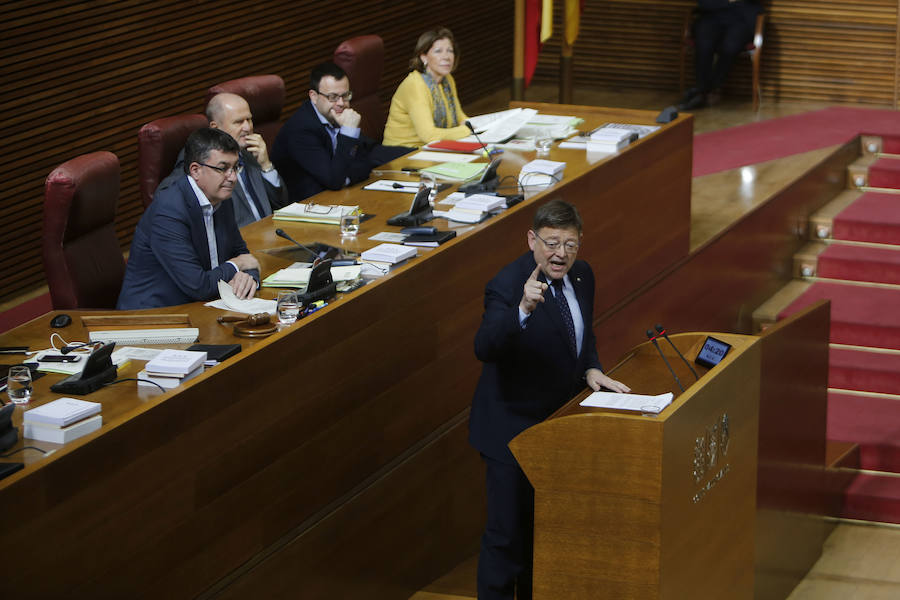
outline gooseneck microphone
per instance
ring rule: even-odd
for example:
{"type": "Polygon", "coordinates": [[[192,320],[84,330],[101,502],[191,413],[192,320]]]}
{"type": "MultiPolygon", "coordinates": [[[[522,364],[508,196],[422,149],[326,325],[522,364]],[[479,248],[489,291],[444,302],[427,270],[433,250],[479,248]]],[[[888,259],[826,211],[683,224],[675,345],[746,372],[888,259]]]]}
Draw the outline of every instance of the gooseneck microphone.
{"type": "Polygon", "coordinates": [[[274,231],[276,235],[285,239],[291,242],[300,248],[310,253],[313,258],[313,266],[317,265],[322,259],[318,255],[318,254],[311,249],[293,239],[290,235],[285,232],[280,228],[279,228],[274,231]]]}
{"type": "Polygon", "coordinates": [[[482,150],[485,156],[490,160],[490,154],[487,149],[487,147],[481,140],[476,131],[474,127],[469,120],[465,120],[465,124],[469,129],[472,133],[478,142],[478,143],[482,145],[482,150]]]}
{"type": "Polygon", "coordinates": [[[681,359],[687,366],[695,377],[695,380],[699,380],[699,376],[688,360],[684,356],[669,338],[666,331],[661,324],[656,324],[655,329],[658,335],[662,335],[669,344],[676,352],[681,359]]]}
{"type": "Polygon", "coordinates": [[[657,350],[662,359],[673,377],[679,388],[683,393],[685,390],[677,375],[675,373],[667,359],[666,359],[659,346],[653,331],[649,329],[645,332],[648,338],[657,350]]]}

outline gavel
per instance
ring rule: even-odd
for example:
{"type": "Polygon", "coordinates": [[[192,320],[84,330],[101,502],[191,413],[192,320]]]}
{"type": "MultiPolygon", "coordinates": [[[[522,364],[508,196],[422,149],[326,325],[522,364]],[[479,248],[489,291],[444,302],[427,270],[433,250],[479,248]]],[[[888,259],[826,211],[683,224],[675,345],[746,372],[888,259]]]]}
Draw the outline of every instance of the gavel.
{"type": "Polygon", "coordinates": [[[267,313],[256,313],[246,317],[230,316],[220,316],[216,319],[218,323],[245,323],[246,325],[253,326],[268,324],[270,321],[270,315],[267,313]]]}

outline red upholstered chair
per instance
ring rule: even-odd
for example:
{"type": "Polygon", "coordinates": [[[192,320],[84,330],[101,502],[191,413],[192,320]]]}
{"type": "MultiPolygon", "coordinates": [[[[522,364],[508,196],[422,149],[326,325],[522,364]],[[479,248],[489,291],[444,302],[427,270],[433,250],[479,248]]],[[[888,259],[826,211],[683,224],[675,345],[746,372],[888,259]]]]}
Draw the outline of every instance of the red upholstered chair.
{"type": "Polygon", "coordinates": [[[348,74],[353,95],[351,106],[362,115],[361,129],[365,135],[380,142],[382,138],[387,116],[379,96],[379,91],[384,61],[384,46],[382,38],[376,35],[366,35],[352,38],[341,43],[334,52],[333,61],[348,74]]]}
{"type": "Polygon", "coordinates": [[[206,102],[219,93],[233,93],[242,97],[248,102],[254,122],[254,131],[262,135],[268,147],[272,147],[276,136],[282,125],[280,118],[286,95],[284,81],[277,75],[261,75],[241,78],[228,81],[210,87],[207,92],[206,102]]]}
{"type": "Polygon", "coordinates": [[[204,114],[188,114],[157,119],[141,127],[138,134],[138,168],[140,196],[146,208],[153,201],[153,195],[160,182],[172,172],[178,155],[190,134],[198,129],[207,125],[207,120],[204,114]]]}
{"type": "Polygon", "coordinates": [[[114,219],[119,196],[120,170],[118,157],[109,152],[96,152],[77,157],[59,166],[46,178],[43,220],[43,262],[54,309],[103,308],[115,308],[125,271],[125,262],[117,238],[114,219]]]}

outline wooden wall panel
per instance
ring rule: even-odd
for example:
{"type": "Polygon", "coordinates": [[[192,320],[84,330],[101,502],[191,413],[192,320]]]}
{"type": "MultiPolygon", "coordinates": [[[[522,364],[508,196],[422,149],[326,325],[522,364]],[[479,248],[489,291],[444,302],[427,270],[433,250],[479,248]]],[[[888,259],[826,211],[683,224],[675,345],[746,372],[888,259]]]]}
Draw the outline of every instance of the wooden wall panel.
{"type": "MultiPolygon", "coordinates": [[[[851,3],[835,0],[763,0],[767,11],[766,41],[761,62],[763,93],[766,98],[784,101],[799,100],[896,105],[898,0],[863,0],[851,3]]],[[[585,3],[580,36],[574,47],[575,86],[640,88],[670,90],[677,99],[680,37],[685,15],[696,3],[690,0],[655,1],[651,0],[606,0],[585,3]]],[[[561,1],[556,6],[554,37],[544,46],[534,81],[555,84],[557,80],[561,29],[561,1]]],[[[750,82],[749,61],[739,60],[728,86],[728,92],[749,94],[750,82]]]]}
{"type": "Polygon", "coordinates": [[[44,180],[51,170],[72,157],[101,149],[116,153],[122,164],[121,193],[116,226],[124,251],[143,209],[138,197],[136,133],[143,124],[161,116],[202,111],[206,88],[221,81],[253,74],[276,73],[286,79],[287,101],[282,117],[287,119],[305,98],[309,71],[314,64],[330,58],[336,45],[352,36],[375,33],[385,39],[386,53],[380,98],[387,108],[393,91],[405,75],[416,39],[426,28],[444,24],[455,32],[463,54],[457,81],[463,105],[509,85],[511,74],[513,2],[445,2],[405,0],[351,1],[338,4],[305,0],[223,4],[209,1],[135,0],[80,2],[21,0],[0,6],[0,79],[3,83],[0,110],[6,141],[6,180],[0,192],[0,274],[0,302],[43,283],[40,239],[44,180]],[[491,24],[489,36],[482,27],[474,23],[491,24]]]}

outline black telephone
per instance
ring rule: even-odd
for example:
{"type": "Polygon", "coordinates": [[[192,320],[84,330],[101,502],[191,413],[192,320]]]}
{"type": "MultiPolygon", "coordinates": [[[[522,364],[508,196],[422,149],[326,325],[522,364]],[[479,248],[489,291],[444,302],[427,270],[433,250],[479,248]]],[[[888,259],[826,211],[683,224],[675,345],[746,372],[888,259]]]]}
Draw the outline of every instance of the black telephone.
{"type": "Polygon", "coordinates": [[[51,386],[51,391],[58,393],[82,395],[86,395],[115,380],[117,370],[110,357],[115,345],[115,341],[102,345],[93,351],[87,359],[83,370],[64,379],[51,386]]]}
{"type": "Polygon", "coordinates": [[[306,292],[297,296],[302,306],[307,306],[313,302],[320,300],[328,300],[336,295],[336,285],[331,274],[332,259],[328,259],[318,262],[312,269],[307,287],[306,292]]]}

